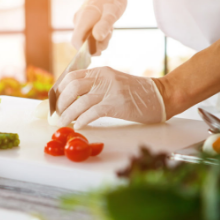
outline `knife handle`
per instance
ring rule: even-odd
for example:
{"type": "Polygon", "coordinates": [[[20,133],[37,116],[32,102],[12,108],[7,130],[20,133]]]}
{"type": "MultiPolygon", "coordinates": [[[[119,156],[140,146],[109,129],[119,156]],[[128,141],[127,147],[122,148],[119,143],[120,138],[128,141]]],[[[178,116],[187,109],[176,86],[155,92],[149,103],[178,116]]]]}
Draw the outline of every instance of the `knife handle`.
{"type": "Polygon", "coordinates": [[[96,41],[92,34],[93,33],[91,33],[88,38],[88,43],[90,54],[93,55],[97,52],[96,41]]]}

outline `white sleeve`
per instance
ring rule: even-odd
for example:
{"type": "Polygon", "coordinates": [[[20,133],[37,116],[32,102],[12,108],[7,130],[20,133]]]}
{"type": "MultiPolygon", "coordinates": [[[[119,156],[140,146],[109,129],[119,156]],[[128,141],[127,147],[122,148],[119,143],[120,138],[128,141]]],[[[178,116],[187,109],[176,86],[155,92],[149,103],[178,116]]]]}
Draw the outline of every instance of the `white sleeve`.
{"type": "Polygon", "coordinates": [[[209,46],[213,43],[220,38],[220,0],[158,0],[154,0],[154,4],[155,14],[159,27],[166,35],[179,41],[185,45],[199,51],[209,46]]]}
{"type": "Polygon", "coordinates": [[[192,17],[201,31],[204,37],[206,38],[210,45],[220,39],[220,0],[185,0],[185,4],[192,17]]]}

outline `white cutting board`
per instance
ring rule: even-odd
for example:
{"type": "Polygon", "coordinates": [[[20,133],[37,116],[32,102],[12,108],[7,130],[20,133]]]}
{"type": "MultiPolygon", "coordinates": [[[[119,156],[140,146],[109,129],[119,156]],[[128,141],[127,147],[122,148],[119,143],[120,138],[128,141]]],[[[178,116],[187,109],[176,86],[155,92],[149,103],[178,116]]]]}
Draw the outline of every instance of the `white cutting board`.
{"type": "Polygon", "coordinates": [[[51,137],[57,128],[48,125],[46,120],[41,120],[33,118],[32,113],[39,101],[34,100],[0,96],[2,100],[0,107],[0,132],[5,132],[18,133],[21,141],[20,147],[13,149],[0,151],[0,177],[36,183],[64,188],[74,190],[84,191],[116,180],[115,171],[124,168],[128,161],[129,157],[137,153],[140,145],[146,145],[155,151],[163,150],[168,152],[185,147],[190,144],[203,140],[208,136],[207,127],[204,122],[200,121],[177,118],[174,118],[164,124],[152,125],[149,126],[110,118],[102,118],[92,123],[80,132],[87,137],[90,142],[104,142],[105,146],[104,150],[100,156],[91,158],[82,163],[75,163],[68,160],[65,156],[61,157],[54,157],[44,154],[44,147],[51,137]]]}

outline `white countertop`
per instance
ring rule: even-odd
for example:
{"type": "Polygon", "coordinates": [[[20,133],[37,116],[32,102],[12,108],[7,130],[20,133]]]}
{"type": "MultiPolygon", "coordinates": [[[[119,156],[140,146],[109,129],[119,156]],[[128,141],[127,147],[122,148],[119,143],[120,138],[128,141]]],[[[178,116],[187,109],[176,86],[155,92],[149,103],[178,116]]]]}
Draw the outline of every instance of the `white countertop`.
{"type": "MultiPolygon", "coordinates": [[[[116,180],[115,171],[124,168],[128,163],[129,157],[137,154],[141,145],[147,146],[153,151],[164,151],[171,152],[191,144],[205,139],[208,135],[208,127],[203,121],[186,119],[176,117],[163,124],[147,125],[109,118],[102,118],[92,123],[80,132],[87,137],[90,142],[103,142],[105,146],[104,150],[100,156],[89,159],[82,163],[74,163],[70,161],[65,157],[54,157],[44,154],[44,146],[50,139],[52,135],[58,128],[49,126],[46,120],[41,120],[33,118],[32,113],[40,101],[1,96],[2,102],[0,105],[0,132],[7,132],[18,133],[22,142],[18,149],[6,150],[0,152],[0,167],[5,167],[0,169],[0,177],[58,187],[73,190],[85,191],[91,188],[99,186],[116,180]]],[[[196,119],[201,119],[195,114],[196,110],[190,116],[196,119]]],[[[178,117],[185,117],[189,113],[185,112],[178,117]]]]}

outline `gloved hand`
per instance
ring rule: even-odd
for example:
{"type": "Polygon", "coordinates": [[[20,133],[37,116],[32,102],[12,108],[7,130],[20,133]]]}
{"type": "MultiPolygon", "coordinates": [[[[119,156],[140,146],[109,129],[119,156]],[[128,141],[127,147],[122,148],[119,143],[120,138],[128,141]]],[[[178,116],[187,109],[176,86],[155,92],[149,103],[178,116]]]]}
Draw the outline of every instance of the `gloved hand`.
{"type": "Polygon", "coordinates": [[[113,27],[114,23],[119,19],[125,10],[127,5],[127,0],[87,0],[80,10],[76,13],[74,19],[75,29],[73,33],[72,42],[73,46],[78,50],[81,46],[85,40],[89,32],[92,31],[93,36],[97,41],[96,43],[97,51],[95,55],[101,55],[101,51],[105,50],[107,47],[110,39],[112,35],[113,27]]]}
{"type": "Polygon", "coordinates": [[[137,77],[114,70],[108,67],[102,67],[89,70],[81,70],[68,73],[59,85],[57,92],[57,97],[58,95],[56,110],[61,117],[59,126],[66,126],[73,121],[76,120],[74,128],[79,129],[93,121],[101,117],[105,116],[123,119],[136,122],[145,123],[158,123],[166,120],[166,114],[163,99],[155,83],[151,78],[137,77]]]}

